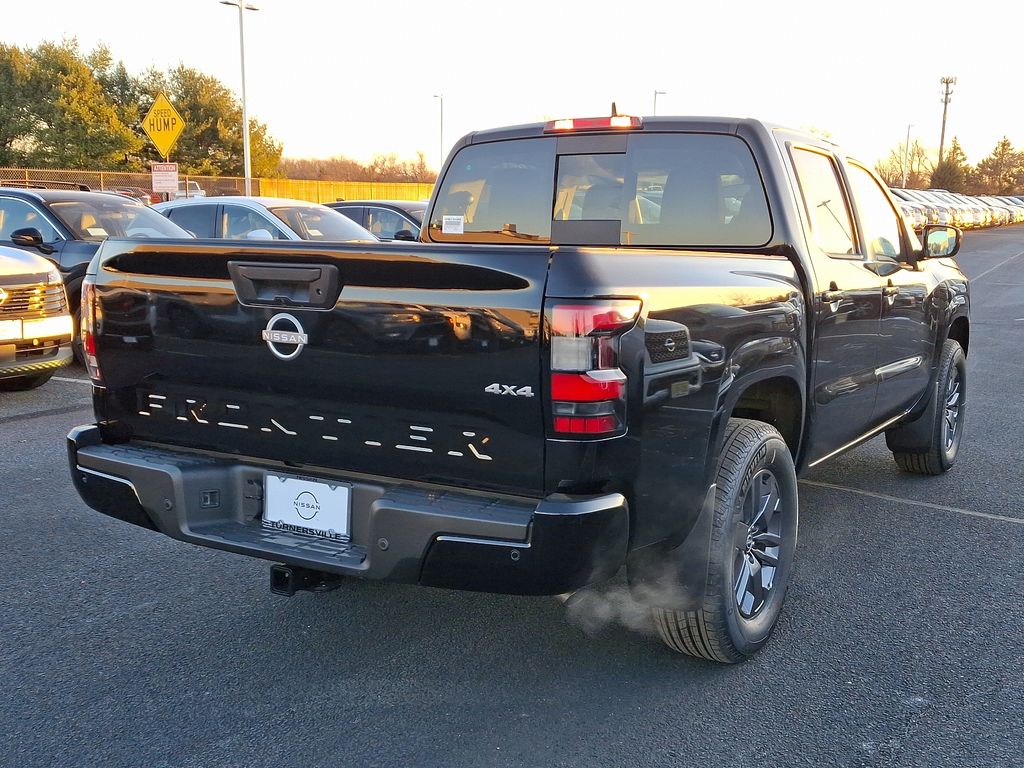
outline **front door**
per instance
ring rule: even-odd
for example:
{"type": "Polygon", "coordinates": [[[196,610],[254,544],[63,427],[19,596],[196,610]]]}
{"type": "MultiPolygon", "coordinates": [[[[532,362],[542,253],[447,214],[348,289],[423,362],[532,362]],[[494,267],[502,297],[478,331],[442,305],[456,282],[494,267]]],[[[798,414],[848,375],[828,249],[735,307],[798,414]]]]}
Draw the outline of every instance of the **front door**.
{"type": "Polygon", "coordinates": [[[908,250],[913,247],[900,218],[880,184],[866,168],[847,162],[848,175],[859,222],[861,249],[869,265],[879,276],[882,282],[881,322],[876,373],[878,388],[873,419],[878,424],[896,418],[916,403],[929,384],[936,341],[936,324],[930,316],[932,293],[937,284],[930,272],[910,266],[908,250]]]}

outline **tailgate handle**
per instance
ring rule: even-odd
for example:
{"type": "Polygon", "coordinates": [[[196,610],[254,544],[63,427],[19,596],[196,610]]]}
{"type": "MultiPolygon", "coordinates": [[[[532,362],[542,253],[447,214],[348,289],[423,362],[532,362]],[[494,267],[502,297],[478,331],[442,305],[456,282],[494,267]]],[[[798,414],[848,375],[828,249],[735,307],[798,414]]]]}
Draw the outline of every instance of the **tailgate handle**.
{"type": "Polygon", "coordinates": [[[250,306],[284,307],[329,310],[335,306],[341,289],[338,268],[334,265],[297,266],[293,264],[253,263],[230,261],[228,268],[239,303],[250,306]]]}

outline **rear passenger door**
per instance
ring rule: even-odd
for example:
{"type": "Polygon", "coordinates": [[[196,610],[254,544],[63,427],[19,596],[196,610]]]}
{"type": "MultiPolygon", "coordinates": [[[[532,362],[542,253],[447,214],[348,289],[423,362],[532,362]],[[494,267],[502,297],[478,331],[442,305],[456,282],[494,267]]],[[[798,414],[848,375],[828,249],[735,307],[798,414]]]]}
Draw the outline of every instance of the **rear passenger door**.
{"type": "Polygon", "coordinates": [[[819,462],[858,439],[871,428],[877,389],[876,371],[883,287],[879,276],[869,268],[857,245],[854,221],[837,160],[833,154],[817,148],[791,145],[790,151],[799,186],[809,231],[808,242],[815,274],[813,370],[810,407],[813,411],[813,427],[808,435],[807,460],[809,466],[819,462]]]}

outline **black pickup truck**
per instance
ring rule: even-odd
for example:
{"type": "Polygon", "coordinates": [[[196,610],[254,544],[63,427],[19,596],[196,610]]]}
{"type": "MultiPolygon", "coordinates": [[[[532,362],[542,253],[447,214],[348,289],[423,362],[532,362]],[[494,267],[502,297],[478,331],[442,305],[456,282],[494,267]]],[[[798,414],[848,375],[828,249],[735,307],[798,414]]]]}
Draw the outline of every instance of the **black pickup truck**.
{"type": "Polygon", "coordinates": [[[624,568],[633,592],[648,604],[665,643],[679,651],[723,662],[738,662],[764,646],[778,618],[792,569],[798,526],[797,475],[882,432],[903,471],[939,475],[954,463],[964,431],[969,315],[968,282],[953,260],[962,236],[954,227],[928,227],[919,243],[872,172],[820,138],[746,119],[615,116],[512,127],[469,134],[454,147],[436,187],[418,243],[345,244],[106,241],[92,263],[84,287],[83,341],[93,385],[96,423],[74,429],[68,439],[71,476],[85,502],[103,513],[195,544],[273,560],[271,587],[280,592],[331,587],[342,575],[514,594],[565,594],[608,579],[624,568]]]}

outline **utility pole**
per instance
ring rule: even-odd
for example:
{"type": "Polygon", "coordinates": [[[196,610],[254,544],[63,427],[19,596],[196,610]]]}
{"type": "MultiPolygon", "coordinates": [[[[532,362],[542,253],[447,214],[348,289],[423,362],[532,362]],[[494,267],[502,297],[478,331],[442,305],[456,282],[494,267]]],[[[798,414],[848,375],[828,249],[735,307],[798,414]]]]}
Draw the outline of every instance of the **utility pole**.
{"type": "Polygon", "coordinates": [[[910,130],[913,124],[908,124],[906,138],[904,156],[903,171],[902,188],[906,189],[907,182],[909,159],[909,144],[910,130]]]}
{"type": "Polygon", "coordinates": [[[946,125],[948,105],[950,101],[952,91],[952,87],[956,84],[956,77],[942,77],[940,81],[944,89],[943,100],[944,105],[938,158],[938,162],[941,163],[943,158],[944,140],[946,125]]]}
{"type": "Polygon", "coordinates": [[[666,92],[657,90],[654,90],[653,105],[652,115],[655,116],[657,115],[657,99],[659,95],[666,95],[666,92]]]}

